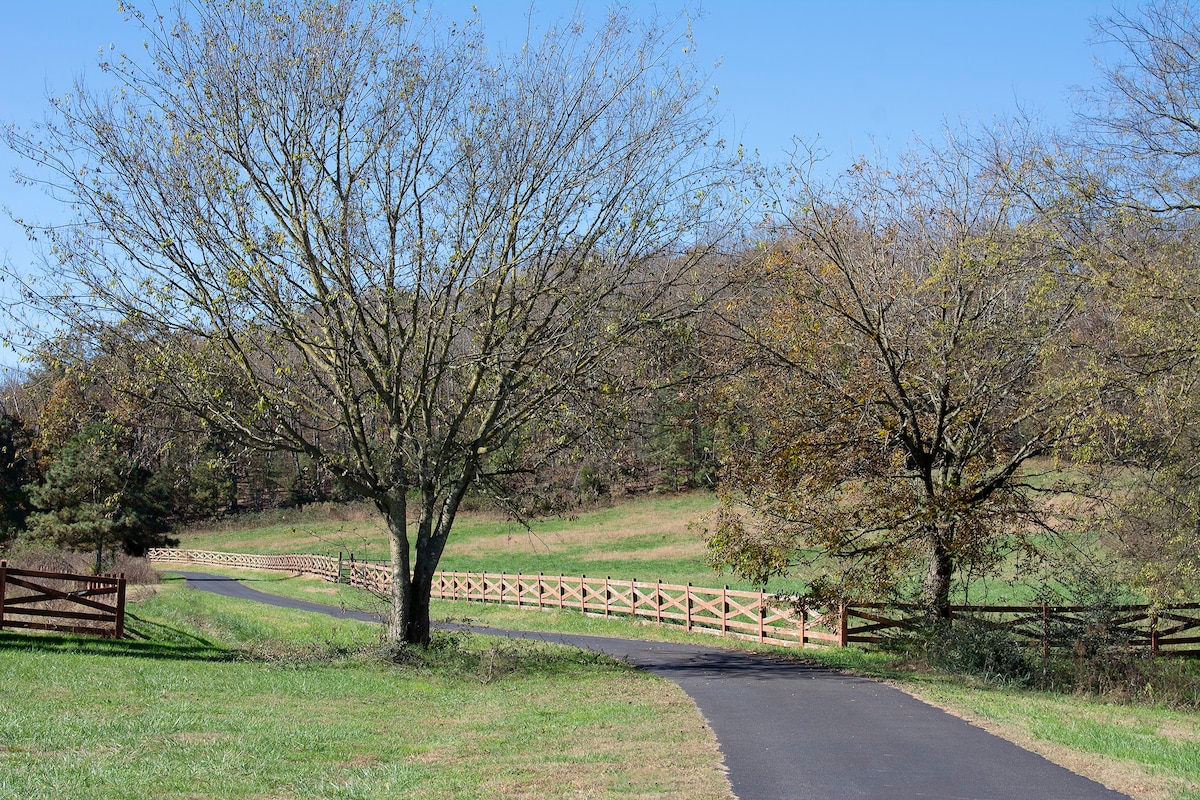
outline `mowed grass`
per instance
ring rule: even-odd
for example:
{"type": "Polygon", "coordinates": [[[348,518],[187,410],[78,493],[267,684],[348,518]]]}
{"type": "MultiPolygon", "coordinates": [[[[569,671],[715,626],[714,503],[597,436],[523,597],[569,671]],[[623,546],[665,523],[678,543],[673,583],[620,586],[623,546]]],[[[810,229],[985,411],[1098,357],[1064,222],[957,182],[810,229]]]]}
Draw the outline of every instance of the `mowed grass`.
{"type": "Polygon", "coordinates": [[[151,596],[131,604],[129,628],[144,639],[120,642],[48,635],[0,634],[0,673],[3,677],[3,712],[0,716],[0,798],[477,798],[594,797],[729,798],[713,737],[688,699],[675,686],[603,658],[574,650],[463,635],[443,635],[430,652],[398,665],[378,658],[379,627],[244,603],[183,589],[179,580],[170,580],[151,596]]]}
{"type": "MultiPolygon", "coordinates": [[[[534,520],[527,526],[491,512],[464,512],[458,516],[438,569],[449,571],[568,575],[631,579],[746,589],[759,588],[737,577],[712,570],[706,560],[706,547],[701,529],[718,504],[713,494],[700,492],[676,495],[654,495],[572,515],[534,520]]],[[[256,517],[249,515],[178,532],[181,548],[266,554],[309,553],[337,556],[339,552],[363,560],[384,560],[389,557],[386,529],[374,511],[365,506],[318,506],[302,511],[279,511],[256,517]]],[[[773,591],[790,591],[800,587],[798,580],[771,582],[773,591]]]]}
{"type": "MultiPolygon", "coordinates": [[[[433,601],[434,619],[494,627],[679,641],[735,647],[771,653],[774,657],[813,661],[887,681],[898,688],[963,717],[1079,773],[1140,800],[1200,800],[1200,714],[1163,705],[1124,705],[1101,698],[992,685],[940,673],[915,672],[892,654],[855,648],[815,648],[797,651],[685,632],[680,627],[619,618],[595,618],[568,611],[536,611],[479,603],[433,601]]],[[[385,611],[384,601],[363,591],[344,586],[334,587],[312,578],[206,567],[208,571],[236,576],[262,591],[366,610],[385,611]]],[[[1180,663],[1196,679],[1197,669],[1180,663]]]]}

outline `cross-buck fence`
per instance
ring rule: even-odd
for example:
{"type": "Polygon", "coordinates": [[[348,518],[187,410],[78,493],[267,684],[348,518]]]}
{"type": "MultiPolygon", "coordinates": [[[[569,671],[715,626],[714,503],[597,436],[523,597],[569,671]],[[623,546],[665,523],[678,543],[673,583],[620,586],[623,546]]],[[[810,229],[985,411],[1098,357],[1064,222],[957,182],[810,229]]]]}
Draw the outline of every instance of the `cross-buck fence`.
{"type": "Polygon", "coordinates": [[[103,636],[113,638],[123,638],[126,585],[124,576],[93,576],[18,569],[0,560],[0,629],[17,628],[103,636]]]}
{"type": "MultiPolygon", "coordinates": [[[[434,598],[492,603],[539,610],[574,610],[588,615],[633,617],[679,625],[687,629],[793,647],[881,643],[888,637],[917,631],[923,623],[922,608],[903,604],[849,603],[823,609],[797,608],[789,599],[762,592],[629,580],[569,576],[443,572],[436,574],[431,593],[434,598]]],[[[1013,606],[952,605],[951,621],[968,622],[1006,631],[1024,645],[1040,648],[1045,655],[1053,648],[1069,647],[1089,635],[1106,637],[1106,641],[1148,650],[1155,655],[1200,655],[1200,602],[1163,608],[1146,605],[1127,605],[1104,608],[1047,605],[1013,606]]],[[[161,548],[147,553],[152,562],[174,562],[302,573],[363,588],[382,596],[391,591],[391,566],[341,556],[240,554],[161,548]]]]}

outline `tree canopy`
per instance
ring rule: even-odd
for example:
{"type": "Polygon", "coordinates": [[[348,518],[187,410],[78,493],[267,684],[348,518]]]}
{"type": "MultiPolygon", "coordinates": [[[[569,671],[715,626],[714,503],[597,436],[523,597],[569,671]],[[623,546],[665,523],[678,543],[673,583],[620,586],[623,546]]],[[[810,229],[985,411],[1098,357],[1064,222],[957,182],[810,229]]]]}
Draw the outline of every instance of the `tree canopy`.
{"type": "Polygon", "coordinates": [[[694,267],[720,238],[726,171],[700,75],[688,60],[685,29],[633,22],[618,10],[596,26],[577,15],[512,52],[489,52],[480,20],[449,24],[406,3],[281,2],[186,3],[176,17],[129,12],[147,36],[149,61],[123,57],[103,66],[118,88],[101,94],[82,87],[54,102],[48,122],[29,131],[7,128],[6,142],[26,159],[28,180],[41,183],[75,212],[72,226],[30,225],[30,232],[52,243],[55,258],[36,280],[21,278],[31,308],[70,323],[84,338],[120,336],[137,355],[135,392],[190,410],[216,429],[252,447],[298,452],[330,472],[352,493],[373,501],[389,522],[395,574],[391,636],[411,642],[427,642],[429,586],[463,496],[489,474],[489,460],[523,425],[553,423],[565,397],[603,390],[605,365],[643,329],[684,314],[705,296],[694,267]]]}
{"type": "Polygon", "coordinates": [[[813,557],[832,568],[826,588],[845,596],[906,597],[915,578],[930,617],[948,615],[951,580],[962,573],[989,570],[1014,552],[1033,550],[1035,537],[1050,529],[1052,515],[1028,469],[1034,459],[1049,459],[1073,441],[1099,392],[1072,352],[1089,295],[1071,252],[1022,205],[1002,174],[971,150],[954,143],[914,154],[897,170],[863,162],[829,186],[814,184],[795,166],[776,233],[749,264],[744,296],[728,306],[728,318],[741,335],[729,356],[746,364],[727,401],[739,421],[727,436],[726,506],[709,539],[713,559],[761,582],[813,557]]]}

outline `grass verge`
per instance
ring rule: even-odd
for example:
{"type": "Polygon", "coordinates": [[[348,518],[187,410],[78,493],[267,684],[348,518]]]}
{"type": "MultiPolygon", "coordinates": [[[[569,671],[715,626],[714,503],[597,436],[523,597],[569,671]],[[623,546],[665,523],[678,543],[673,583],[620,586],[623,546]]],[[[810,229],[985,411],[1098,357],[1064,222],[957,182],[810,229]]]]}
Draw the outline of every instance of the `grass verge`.
{"type": "Polygon", "coordinates": [[[245,603],[183,589],[179,579],[172,579],[130,606],[129,630],[140,638],[119,642],[73,637],[0,633],[0,674],[4,675],[4,713],[0,715],[0,798],[386,798],[581,797],[729,798],[713,738],[686,696],[673,685],[603,658],[571,649],[456,634],[440,636],[431,650],[397,664],[379,657],[378,627],[245,603]]]}

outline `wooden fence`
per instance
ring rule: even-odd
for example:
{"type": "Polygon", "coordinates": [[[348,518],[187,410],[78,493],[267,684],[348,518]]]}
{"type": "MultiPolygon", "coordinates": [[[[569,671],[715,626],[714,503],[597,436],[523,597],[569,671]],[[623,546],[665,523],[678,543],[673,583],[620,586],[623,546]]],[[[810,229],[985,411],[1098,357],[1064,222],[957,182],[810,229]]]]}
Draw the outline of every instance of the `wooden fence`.
{"type": "MultiPolygon", "coordinates": [[[[1090,639],[1100,645],[1147,649],[1154,655],[1200,655],[1200,602],[1165,607],[1137,604],[1100,607],[1053,605],[1009,606],[951,605],[951,622],[969,621],[996,630],[1004,631],[1020,643],[1040,649],[1044,656],[1053,648],[1068,648],[1090,639]]],[[[921,609],[912,605],[859,603],[846,606],[847,623],[845,636],[847,643],[879,644],[889,635],[914,630],[921,622],[921,609]]]]}
{"type": "Polygon", "coordinates": [[[574,610],[594,616],[638,617],[681,626],[690,631],[698,631],[787,646],[841,645],[839,612],[819,614],[796,610],[791,603],[764,592],[706,588],[657,582],[600,578],[535,575],[444,572],[437,574],[431,594],[436,598],[496,603],[532,609],[574,610]]]}
{"type": "MultiPolygon", "coordinates": [[[[636,617],[704,632],[792,647],[882,643],[888,636],[916,630],[924,620],[920,607],[901,604],[853,603],[826,609],[798,609],[787,600],[767,593],[607,578],[453,572],[437,573],[431,592],[434,598],[496,603],[531,609],[575,610],[589,615],[636,617]]],[[[1200,602],[1157,609],[1144,604],[1108,608],[1104,617],[1095,609],[1076,606],[952,606],[952,621],[967,621],[1006,631],[1022,643],[1047,653],[1054,648],[1070,647],[1088,635],[1130,647],[1145,648],[1155,655],[1200,655],[1200,602]]],[[[391,590],[391,566],[348,558],[305,555],[265,556],[163,548],[149,551],[150,560],[297,572],[359,587],[384,596],[391,590]]]]}
{"type": "MultiPolygon", "coordinates": [[[[434,598],[499,603],[523,608],[576,610],[589,615],[636,617],[682,626],[686,629],[786,646],[844,645],[844,615],[839,608],[827,613],[800,612],[789,602],[767,593],[639,581],[563,576],[442,572],[436,574],[431,593],[434,598]]],[[[390,590],[392,577],[390,565],[359,561],[351,557],[328,557],[299,555],[267,556],[162,548],[147,552],[152,562],[173,562],[296,572],[348,584],[385,596],[390,590]]]]}
{"type": "Polygon", "coordinates": [[[0,560],[0,631],[6,627],[63,632],[119,638],[124,637],[124,615],[126,584],[124,576],[92,576],[17,569],[0,560]]]}

